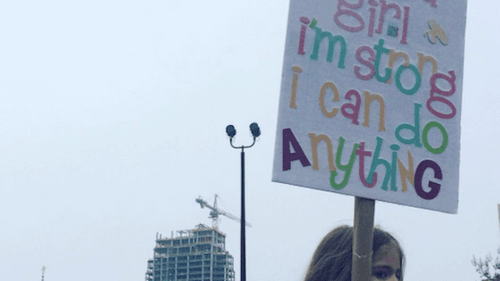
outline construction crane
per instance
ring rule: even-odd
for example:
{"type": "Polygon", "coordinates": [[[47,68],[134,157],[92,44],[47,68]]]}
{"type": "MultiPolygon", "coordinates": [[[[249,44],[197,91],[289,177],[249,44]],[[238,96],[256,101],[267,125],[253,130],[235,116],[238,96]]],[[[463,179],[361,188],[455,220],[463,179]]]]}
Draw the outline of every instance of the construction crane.
{"type": "Polygon", "coordinates": [[[44,273],[46,268],[44,265],[42,268],[42,281],[44,281],[44,273]]]}
{"type": "MultiPolygon", "coordinates": [[[[209,218],[212,218],[212,225],[214,228],[218,228],[219,224],[219,215],[223,215],[227,217],[236,221],[241,222],[241,219],[227,212],[222,210],[217,207],[217,200],[218,196],[219,195],[215,194],[214,205],[210,206],[207,202],[202,199],[200,195],[195,201],[200,204],[201,208],[207,207],[210,211],[211,209],[209,218]]],[[[245,226],[251,227],[251,223],[245,222],[245,226]]]]}

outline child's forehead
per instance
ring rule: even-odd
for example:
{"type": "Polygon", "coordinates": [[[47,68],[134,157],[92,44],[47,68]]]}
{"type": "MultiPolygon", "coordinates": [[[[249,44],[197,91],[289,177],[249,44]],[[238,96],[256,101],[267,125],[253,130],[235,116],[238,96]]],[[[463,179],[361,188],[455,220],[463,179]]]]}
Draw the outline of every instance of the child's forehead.
{"type": "Polygon", "coordinates": [[[374,253],[372,260],[372,264],[375,266],[383,266],[385,265],[390,266],[394,268],[399,268],[400,266],[400,251],[399,247],[396,242],[391,242],[380,247],[376,253],[374,253]]]}

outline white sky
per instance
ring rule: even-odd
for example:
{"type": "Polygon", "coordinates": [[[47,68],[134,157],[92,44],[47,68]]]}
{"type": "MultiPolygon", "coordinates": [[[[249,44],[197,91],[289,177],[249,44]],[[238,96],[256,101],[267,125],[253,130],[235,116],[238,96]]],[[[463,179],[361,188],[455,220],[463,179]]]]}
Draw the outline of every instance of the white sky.
{"type": "MultiPolygon", "coordinates": [[[[223,202],[219,206],[239,216],[240,177],[240,152],[231,148],[225,133],[225,126],[232,123],[238,131],[236,144],[251,143],[248,124],[259,122],[263,134],[255,146],[247,151],[247,218],[254,226],[247,231],[247,280],[301,280],[313,251],[323,236],[336,225],[352,223],[354,198],[271,182],[272,164],[288,5],[286,0],[262,1],[164,1],[150,0],[66,1],[2,0],[0,8],[0,280],[39,280],[42,266],[47,266],[45,281],[68,280],[144,280],[147,259],[152,258],[156,232],[168,235],[173,231],[191,228],[200,223],[210,224],[207,211],[193,201],[200,195],[211,201],[217,192],[223,202]]],[[[468,8],[462,122],[460,200],[458,216],[377,202],[375,221],[401,241],[407,256],[406,280],[480,280],[471,263],[472,257],[495,253],[500,242],[497,208],[500,198],[496,177],[500,152],[498,148],[500,95],[495,84],[498,79],[495,67],[500,61],[494,54],[500,46],[498,36],[500,2],[491,0],[469,1],[468,8]]],[[[239,223],[223,218],[220,228],[228,235],[227,248],[235,258],[237,281],[239,277],[239,223]]]]}

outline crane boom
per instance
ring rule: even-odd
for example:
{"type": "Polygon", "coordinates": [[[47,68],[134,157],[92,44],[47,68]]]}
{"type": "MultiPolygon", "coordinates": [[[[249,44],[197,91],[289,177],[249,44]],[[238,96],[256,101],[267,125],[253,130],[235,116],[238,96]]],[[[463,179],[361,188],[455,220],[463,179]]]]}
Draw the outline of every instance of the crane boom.
{"type": "Polygon", "coordinates": [[[42,281],[44,281],[44,275],[46,267],[44,265],[42,268],[42,281]]]}
{"type": "MultiPolygon", "coordinates": [[[[213,222],[213,227],[217,227],[218,229],[219,219],[219,215],[222,215],[236,221],[241,222],[241,219],[232,214],[218,208],[217,205],[217,199],[218,195],[216,193],[215,195],[214,206],[209,205],[206,201],[201,198],[201,196],[194,200],[198,203],[199,203],[201,208],[205,207],[211,210],[209,218],[212,218],[213,222]]],[[[246,226],[251,227],[251,224],[246,221],[245,224],[246,226]]]]}
{"type": "Polygon", "coordinates": [[[197,200],[196,198],[196,202],[200,204],[201,208],[202,208],[206,207],[213,211],[216,211],[216,209],[208,204],[207,202],[201,199],[201,198],[200,196],[197,200]]]}

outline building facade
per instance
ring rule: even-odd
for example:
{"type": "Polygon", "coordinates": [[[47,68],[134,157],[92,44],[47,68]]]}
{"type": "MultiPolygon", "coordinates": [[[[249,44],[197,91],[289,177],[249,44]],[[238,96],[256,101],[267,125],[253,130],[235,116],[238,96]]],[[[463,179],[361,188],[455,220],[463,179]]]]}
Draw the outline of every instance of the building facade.
{"type": "Polygon", "coordinates": [[[234,258],[225,250],[225,241],[226,235],[215,228],[200,224],[195,229],[178,231],[169,238],[163,238],[157,235],[154,251],[154,259],[148,260],[145,281],[235,281],[234,264],[234,258]]]}

